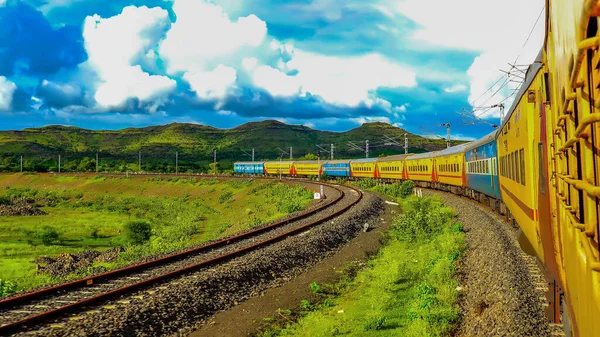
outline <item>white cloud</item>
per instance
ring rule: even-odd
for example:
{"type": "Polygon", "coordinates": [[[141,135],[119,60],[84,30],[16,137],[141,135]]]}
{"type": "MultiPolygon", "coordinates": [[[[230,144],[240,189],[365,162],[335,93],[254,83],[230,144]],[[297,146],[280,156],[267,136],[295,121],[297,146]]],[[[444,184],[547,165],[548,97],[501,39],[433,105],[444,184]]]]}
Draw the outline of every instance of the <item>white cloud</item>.
{"type": "Polygon", "coordinates": [[[254,15],[238,18],[236,22],[231,21],[226,13],[218,6],[205,0],[174,0],[173,9],[177,16],[177,20],[173,25],[160,45],[160,53],[167,63],[169,73],[193,71],[205,71],[207,66],[211,68],[213,62],[224,63],[223,59],[229,59],[234,55],[243,53],[243,49],[256,47],[262,44],[267,32],[266,23],[254,15]]]}
{"type": "Polygon", "coordinates": [[[235,115],[235,113],[231,111],[227,110],[220,110],[216,113],[224,116],[235,115]]]}
{"type": "Polygon", "coordinates": [[[404,104],[400,106],[396,106],[393,108],[393,112],[398,113],[403,113],[407,111],[407,108],[408,104],[404,104]]]}
{"type": "Polygon", "coordinates": [[[216,99],[221,100],[226,97],[229,88],[233,86],[237,77],[235,68],[228,67],[221,64],[211,71],[189,71],[184,74],[183,79],[189,83],[193,91],[195,91],[198,97],[202,99],[216,99]]]}
{"type": "Polygon", "coordinates": [[[467,90],[467,86],[463,84],[456,84],[451,87],[446,88],[443,90],[447,93],[451,93],[460,92],[467,90]]]}
{"type": "Polygon", "coordinates": [[[91,67],[98,75],[101,81],[98,86],[95,96],[97,103],[103,107],[121,107],[129,98],[136,98],[143,102],[150,101],[165,95],[174,89],[176,85],[175,81],[165,76],[151,75],[143,71],[137,62],[155,45],[170,22],[166,11],[158,7],[154,8],[128,6],[124,8],[121,14],[106,19],[96,15],[86,17],[83,30],[83,35],[88,56],[87,66],[91,67]]]}
{"type": "Polygon", "coordinates": [[[249,71],[253,70],[256,66],[258,61],[256,58],[252,57],[242,58],[242,66],[248,71],[249,71]]]}
{"type": "Polygon", "coordinates": [[[253,74],[252,78],[255,85],[266,90],[271,94],[277,96],[292,96],[300,93],[300,83],[297,77],[287,75],[281,71],[268,66],[260,65],[262,66],[257,67],[253,74]]]}
{"type": "Polygon", "coordinates": [[[362,103],[368,104],[389,102],[373,97],[373,91],[380,87],[412,87],[416,85],[416,76],[414,71],[391,62],[378,54],[371,54],[359,57],[350,57],[346,58],[333,56],[327,56],[295,49],[291,60],[286,65],[289,70],[297,70],[295,77],[299,83],[303,94],[317,95],[327,102],[332,104],[355,107],[362,103]]]}
{"type": "Polygon", "coordinates": [[[315,128],[315,124],[311,122],[305,122],[303,125],[309,128],[315,128]]]}
{"type": "Polygon", "coordinates": [[[5,77],[0,75],[0,111],[7,111],[11,109],[13,95],[17,88],[17,86],[12,82],[5,77]]]}
{"type": "MultiPolygon", "coordinates": [[[[454,1],[440,0],[425,1],[419,0],[382,0],[386,4],[392,7],[395,11],[409,18],[422,27],[412,35],[415,40],[428,42],[430,46],[437,46],[481,52],[468,71],[470,92],[469,99],[474,107],[482,105],[487,106],[495,104],[507,97],[516,84],[509,84],[492,98],[488,100],[500,87],[504,80],[487,93],[483,93],[503,75],[497,69],[509,69],[508,63],[513,63],[519,54],[518,64],[530,64],[542,47],[544,32],[544,21],[543,14],[524,49],[523,46],[545,3],[543,0],[522,1],[516,0],[495,1],[491,0],[458,0],[454,1]],[[509,25],[502,18],[510,20],[509,25]],[[494,18],[489,18],[491,12],[494,18]]],[[[486,112],[483,117],[497,116],[500,112],[496,109],[486,112]]],[[[508,107],[513,99],[508,99],[504,102],[508,107]]]]}
{"type": "Polygon", "coordinates": [[[7,0],[0,0],[0,7],[2,7],[6,5],[7,0]]]}

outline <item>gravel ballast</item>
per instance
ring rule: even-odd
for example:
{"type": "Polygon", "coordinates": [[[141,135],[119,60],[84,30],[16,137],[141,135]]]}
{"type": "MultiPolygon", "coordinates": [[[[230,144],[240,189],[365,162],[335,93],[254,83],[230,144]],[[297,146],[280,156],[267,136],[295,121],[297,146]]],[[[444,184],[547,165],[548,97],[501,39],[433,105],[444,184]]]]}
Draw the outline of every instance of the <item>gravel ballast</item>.
{"type": "MultiPolygon", "coordinates": [[[[340,246],[354,237],[372,217],[377,217],[384,208],[381,200],[366,193],[362,201],[341,215],[307,231],[220,265],[178,278],[153,288],[109,302],[100,307],[95,307],[90,314],[82,313],[53,325],[46,325],[32,335],[55,336],[100,336],[139,335],[144,336],[185,335],[217,311],[229,308],[251,296],[256,296],[269,287],[275,286],[302,272],[318,261],[332,253],[340,246]]],[[[356,193],[344,187],[345,192],[351,195],[356,193]]]]}
{"type": "Polygon", "coordinates": [[[446,205],[455,209],[458,217],[466,232],[467,249],[458,268],[458,272],[461,294],[459,302],[462,319],[455,336],[549,336],[554,332],[558,332],[555,327],[551,327],[544,313],[544,292],[543,288],[546,284],[535,258],[524,253],[521,249],[517,240],[517,230],[491,211],[473,201],[447,193],[428,190],[423,190],[423,195],[436,195],[442,198],[446,205]]]}

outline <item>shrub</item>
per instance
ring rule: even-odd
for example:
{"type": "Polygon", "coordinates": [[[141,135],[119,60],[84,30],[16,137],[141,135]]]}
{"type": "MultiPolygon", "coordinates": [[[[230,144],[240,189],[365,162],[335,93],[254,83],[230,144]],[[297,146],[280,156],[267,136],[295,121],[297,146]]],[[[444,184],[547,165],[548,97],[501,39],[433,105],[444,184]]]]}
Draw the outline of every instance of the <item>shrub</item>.
{"type": "Polygon", "coordinates": [[[232,198],[233,194],[231,191],[226,191],[220,196],[218,200],[220,204],[222,204],[226,202],[232,198]]]}
{"type": "Polygon", "coordinates": [[[38,230],[35,234],[35,238],[42,241],[43,244],[47,246],[51,245],[55,243],[59,240],[59,235],[58,231],[54,228],[49,226],[45,226],[38,230]]]}
{"type": "Polygon", "coordinates": [[[135,244],[141,244],[146,242],[150,239],[152,228],[151,224],[146,221],[139,220],[137,221],[132,221],[128,222],[125,226],[126,234],[129,240],[135,244]]]}
{"type": "Polygon", "coordinates": [[[309,300],[303,299],[302,301],[301,299],[300,307],[305,310],[311,310],[313,307],[309,300]]]}
{"type": "Polygon", "coordinates": [[[309,286],[310,288],[315,294],[321,292],[321,286],[317,283],[313,281],[309,286]]]}
{"type": "Polygon", "coordinates": [[[366,178],[368,179],[363,179],[359,180],[355,183],[357,187],[358,187],[362,189],[368,189],[377,186],[378,181],[376,179],[372,178],[366,178]]]}
{"type": "Polygon", "coordinates": [[[453,219],[454,213],[452,209],[444,206],[439,198],[427,197],[420,198],[416,197],[411,197],[406,199],[403,203],[404,214],[395,220],[393,224],[394,232],[398,238],[410,240],[430,238],[432,234],[439,233],[443,228],[443,226],[453,219]]]}
{"type": "Polygon", "coordinates": [[[0,279],[0,297],[4,297],[5,296],[13,293],[17,291],[17,284],[11,281],[0,279]]]}

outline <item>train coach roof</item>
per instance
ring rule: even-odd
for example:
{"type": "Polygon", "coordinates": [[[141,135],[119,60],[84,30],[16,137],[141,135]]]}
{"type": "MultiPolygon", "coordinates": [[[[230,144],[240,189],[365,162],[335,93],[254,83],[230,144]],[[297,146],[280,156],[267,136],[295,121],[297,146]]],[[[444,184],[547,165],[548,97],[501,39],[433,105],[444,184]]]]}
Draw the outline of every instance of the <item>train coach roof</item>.
{"type": "Polygon", "coordinates": [[[361,159],[354,159],[350,161],[351,165],[353,163],[373,163],[377,161],[377,159],[375,158],[363,158],[361,159]]]}
{"type": "MultiPolygon", "coordinates": [[[[294,164],[318,164],[318,161],[316,160],[306,160],[302,161],[294,161],[294,164]]],[[[321,163],[323,163],[326,161],[321,161],[321,163]]]]}
{"type": "Polygon", "coordinates": [[[508,112],[505,116],[499,129],[502,129],[507,122],[518,105],[524,94],[525,94],[535,78],[537,74],[542,67],[543,55],[543,47],[539,53],[534,62],[529,66],[525,75],[525,79],[516,95],[514,100],[508,112]]]}
{"type": "Polygon", "coordinates": [[[413,155],[411,154],[401,154],[397,155],[393,155],[384,157],[379,157],[376,159],[378,163],[379,162],[400,161],[402,161],[407,157],[413,155]]]}
{"type": "Polygon", "coordinates": [[[350,159],[344,159],[342,160],[328,160],[323,163],[325,164],[348,164],[350,163],[350,159]]]}
{"type": "Polygon", "coordinates": [[[465,151],[466,146],[470,144],[472,142],[468,143],[462,144],[455,146],[436,152],[434,157],[439,157],[457,154],[460,153],[464,153],[465,151]]]}
{"type": "Polygon", "coordinates": [[[498,133],[500,132],[500,129],[497,129],[479,139],[472,142],[468,143],[465,149],[465,151],[469,151],[481,146],[495,141],[498,133]]]}
{"type": "Polygon", "coordinates": [[[281,163],[282,165],[293,164],[293,161],[286,160],[288,161],[281,161],[283,162],[277,161],[269,161],[263,163],[265,164],[279,164],[281,163]]]}
{"type": "Polygon", "coordinates": [[[234,165],[242,164],[243,165],[259,164],[264,164],[264,162],[260,162],[256,161],[258,162],[235,162],[234,165]]]}
{"type": "Polygon", "coordinates": [[[411,160],[424,159],[433,158],[435,152],[427,152],[425,153],[413,154],[408,157],[407,160],[411,160]]]}

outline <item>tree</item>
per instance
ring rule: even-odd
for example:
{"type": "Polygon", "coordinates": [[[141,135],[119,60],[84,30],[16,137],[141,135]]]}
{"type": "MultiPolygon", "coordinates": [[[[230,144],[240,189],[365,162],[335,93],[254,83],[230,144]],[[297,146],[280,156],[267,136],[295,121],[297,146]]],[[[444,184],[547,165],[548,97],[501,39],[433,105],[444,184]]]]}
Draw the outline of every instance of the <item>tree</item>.
{"type": "Polygon", "coordinates": [[[316,160],[318,159],[317,155],[311,153],[307,153],[307,154],[299,159],[300,160],[316,160]]]}
{"type": "Polygon", "coordinates": [[[88,157],[84,157],[81,161],[77,167],[77,171],[80,172],[88,172],[95,171],[95,165],[96,167],[95,159],[90,158],[88,157]]]}
{"type": "MultiPolygon", "coordinates": [[[[214,163],[210,163],[209,166],[209,173],[214,173],[215,171],[215,165],[214,163]]],[[[216,164],[216,173],[220,173],[220,164],[218,161],[216,164]]]]}
{"type": "Polygon", "coordinates": [[[150,239],[152,227],[150,223],[142,220],[138,220],[134,221],[127,222],[125,226],[126,234],[130,241],[131,241],[135,244],[141,244],[146,242],[150,239]]]}

